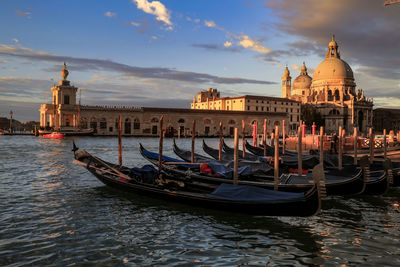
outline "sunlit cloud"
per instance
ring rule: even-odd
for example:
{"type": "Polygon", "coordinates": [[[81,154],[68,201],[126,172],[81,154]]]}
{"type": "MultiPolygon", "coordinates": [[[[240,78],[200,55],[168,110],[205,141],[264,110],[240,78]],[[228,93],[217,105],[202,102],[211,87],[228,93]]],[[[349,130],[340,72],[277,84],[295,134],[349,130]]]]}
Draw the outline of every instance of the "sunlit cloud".
{"type": "Polygon", "coordinates": [[[13,38],[12,41],[14,41],[16,43],[20,42],[19,41],[17,38],[13,38]]]}
{"type": "Polygon", "coordinates": [[[110,17],[110,18],[118,16],[116,15],[118,14],[108,11],[104,14],[106,17],[110,17]]]}
{"type": "Polygon", "coordinates": [[[150,2],[147,0],[132,0],[137,6],[137,8],[149,14],[154,15],[156,16],[156,20],[163,22],[167,25],[168,25],[167,30],[171,30],[173,29],[172,25],[170,12],[165,6],[165,5],[158,1],[154,1],[150,2]]]}
{"type": "Polygon", "coordinates": [[[214,28],[216,27],[216,25],[214,21],[207,21],[207,19],[204,23],[207,27],[214,28]]]}
{"type": "Polygon", "coordinates": [[[227,48],[232,46],[232,43],[228,41],[227,40],[224,44],[224,47],[228,47],[227,48]]]}
{"type": "Polygon", "coordinates": [[[271,51],[271,49],[261,44],[257,41],[253,40],[248,36],[244,34],[241,34],[239,38],[239,45],[240,45],[245,48],[248,48],[257,52],[262,53],[270,53],[271,51]]]}

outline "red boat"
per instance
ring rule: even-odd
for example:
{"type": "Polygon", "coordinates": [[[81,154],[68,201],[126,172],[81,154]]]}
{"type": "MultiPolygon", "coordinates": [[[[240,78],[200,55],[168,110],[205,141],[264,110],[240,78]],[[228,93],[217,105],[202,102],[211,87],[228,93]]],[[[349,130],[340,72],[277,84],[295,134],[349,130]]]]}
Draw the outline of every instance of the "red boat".
{"type": "Polygon", "coordinates": [[[63,139],[65,135],[57,132],[53,132],[50,134],[43,135],[43,138],[56,139],[63,139]]]}

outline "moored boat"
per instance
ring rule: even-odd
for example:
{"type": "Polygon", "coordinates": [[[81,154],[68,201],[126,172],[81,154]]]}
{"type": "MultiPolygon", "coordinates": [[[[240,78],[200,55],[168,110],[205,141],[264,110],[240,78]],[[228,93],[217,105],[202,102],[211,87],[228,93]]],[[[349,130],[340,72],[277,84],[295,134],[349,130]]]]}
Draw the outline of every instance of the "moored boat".
{"type": "MultiPolygon", "coordinates": [[[[102,160],[92,155],[84,150],[74,148],[75,163],[84,167],[106,185],[119,189],[160,199],[161,198],[186,204],[241,213],[270,216],[312,216],[319,212],[321,205],[321,194],[318,175],[315,175],[315,182],[313,187],[309,191],[302,193],[294,193],[275,191],[253,186],[224,184],[219,185],[215,188],[209,188],[207,192],[205,187],[201,190],[197,190],[193,181],[182,179],[178,177],[172,176],[164,172],[153,172],[152,178],[147,175],[145,180],[143,177],[144,173],[138,169],[132,169],[125,167],[120,168],[116,165],[102,160]]],[[[323,173],[322,166],[317,166],[315,173],[323,173]]]]}
{"type": "Polygon", "coordinates": [[[59,132],[51,132],[53,133],[43,135],[43,138],[52,139],[62,139],[64,138],[64,134],[63,134],[59,132]]]}

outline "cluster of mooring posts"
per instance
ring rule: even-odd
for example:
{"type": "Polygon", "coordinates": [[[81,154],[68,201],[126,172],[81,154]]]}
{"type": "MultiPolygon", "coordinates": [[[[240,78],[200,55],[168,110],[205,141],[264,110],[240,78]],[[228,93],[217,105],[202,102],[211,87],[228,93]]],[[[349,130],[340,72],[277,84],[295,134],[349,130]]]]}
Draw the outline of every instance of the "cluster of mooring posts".
{"type": "MultiPolygon", "coordinates": [[[[264,156],[274,168],[274,189],[278,191],[279,167],[279,162],[283,160],[279,156],[279,150],[280,146],[279,141],[279,126],[276,125],[270,136],[270,143],[274,148],[274,157],[267,157],[267,153],[266,148],[268,136],[267,125],[267,118],[264,122],[262,141],[264,149],[264,156]]],[[[159,152],[158,169],[161,176],[162,164],[203,164],[194,162],[196,124],[196,120],[193,121],[191,141],[191,162],[184,163],[182,162],[162,162],[163,148],[163,139],[166,131],[163,127],[163,116],[161,116],[159,122],[159,152]]],[[[297,137],[291,137],[291,139],[296,145],[296,149],[291,149],[298,153],[298,175],[302,177],[303,173],[302,159],[303,157],[303,137],[305,137],[305,125],[301,123],[298,129],[297,137]]],[[[320,164],[324,162],[324,151],[327,150],[325,142],[329,144],[328,137],[324,132],[324,127],[320,126],[319,136],[315,136],[315,125],[313,122],[312,131],[313,148],[319,149],[320,164]],[[319,146],[314,146],[316,142],[319,146]]],[[[234,128],[234,172],[233,176],[235,185],[238,185],[239,139],[238,128],[234,128]]],[[[339,125],[338,138],[338,170],[342,169],[344,146],[345,130],[339,125]]],[[[360,147],[360,142],[357,127],[354,127],[352,139],[353,139],[353,149],[354,164],[358,165],[358,151],[360,147]]],[[[369,136],[368,140],[369,150],[369,158],[372,163],[374,159],[376,143],[375,136],[373,128],[369,128],[369,136]]],[[[119,166],[122,167],[122,123],[121,116],[119,116],[119,132],[118,136],[119,150],[119,166]]],[[[383,148],[383,160],[387,160],[387,147],[388,145],[386,128],[383,131],[383,141],[377,144],[383,148]]],[[[223,134],[223,126],[221,121],[219,124],[219,160],[222,160],[223,134]]],[[[246,145],[245,121],[242,119],[242,144],[243,158],[245,158],[246,150],[245,143],[246,145]]],[[[285,122],[283,119],[282,124],[282,155],[284,155],[287,144],[285,129],[285,122]]],[[[253,145],[257,146],[258,137],[257,132],[257,123],[253,124],[253,145]]],[[[390,138],[394,143],[394,132],[390,131],[390,138]]],[[[400,130],[396,137],[398,143],[400,139],[400,130]]]]}

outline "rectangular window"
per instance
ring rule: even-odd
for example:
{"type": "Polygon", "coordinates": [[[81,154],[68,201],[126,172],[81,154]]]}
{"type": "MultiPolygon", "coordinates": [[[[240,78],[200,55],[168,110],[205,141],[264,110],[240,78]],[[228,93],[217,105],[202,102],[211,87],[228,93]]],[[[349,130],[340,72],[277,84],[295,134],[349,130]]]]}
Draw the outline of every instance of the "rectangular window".
{"type": "Polygon", "coordinates": [[[264,107],[261,107],[262,111],[264,111],[264,107]]]}
{"type": "Polygon", "coordinates": [[[258,111],[258,106],[256,106],[256,111],[258,111]]]}
{"type": "Polygon", "coordinates": [[[64,104],[70,104],[70,102],[69,95],[64,95],[64,104]]]}
{"type": "Polygon", "coordinates": [[[249,107],[248,105],[247,110],[250,110],[250,106],[249,107]]]}

